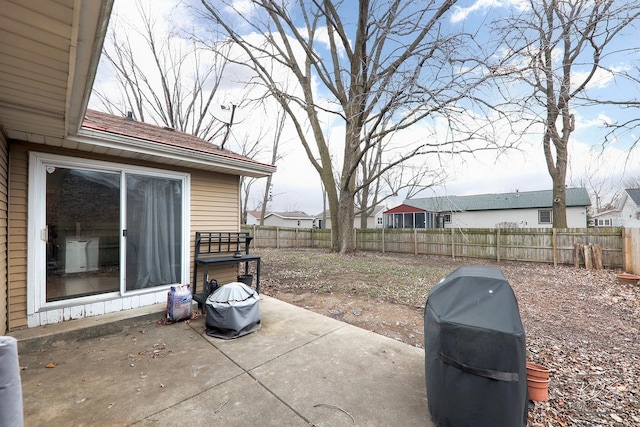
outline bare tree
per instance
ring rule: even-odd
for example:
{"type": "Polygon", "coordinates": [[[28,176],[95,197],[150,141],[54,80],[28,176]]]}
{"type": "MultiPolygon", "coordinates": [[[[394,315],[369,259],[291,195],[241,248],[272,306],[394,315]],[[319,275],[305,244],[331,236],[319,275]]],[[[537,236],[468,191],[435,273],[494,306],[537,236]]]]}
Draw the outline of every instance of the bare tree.
{"type": "MultiPolygon", "coordinates": [[[[231,126],[229,126],[225,133],[224,139],[225,143],[231,137],[234,141],[234,150],[245,157],[254,158],[258,157],[264,150],[263,140],[268,133],[268,129],[260,128],[257,135],[255,133],[250,136],[246,134],[241,140],[236,140],[231,132],[231,126]]],[[[240,179],[241,195],[241,223],[246,225],[247,219],[247,212],[251,191],[253,186],[260,178],[255,178],[242,176],[240,179]]],[[[270,181],[271,176],[267,177],[270,181]]]]}
{"type": "Polygon", "coordinates": [[[395,168],[416,156],[443,153],[463,153],[496,148],[483,134],[488,128],[469,126],[470,115],[466,115],[475,101],[470,95],[473,88],[485,78],[472,54],[472,34],[451,33],[446,16],[456,0],[412,2],[401,0],[374,1],[360,0],[354,9],[354,2],[336,1],[297,0],[286,4],[273,0],[254,0],[250,8],[240,9],[237,2],[201,0],[204,14],[243,53],[227,59],[248,65],[256,76],[252,83],[263,85],[285,110],[312,165],[320,176],[328,201],[333,232],[332,249],[343,253],[355,250],[353,234],[356,194],[395,168]],[[344,124],[340,156],[331,157],[335,144],[325,132],[327,120],[337,120],[344,124]],[[408,128],[418,125],[431,130],[439,126],[438,117],[446,124],[446,135],[425,132],[419,137],[411,137],[408,128]],[[386,152],[383,160],[374,153],[380,142],[396,141],[395,150],[386,152]],[[371,174],[358,178],[358,169],[363,161],[380,162],[369,170],[371,174]]]}
{"type": "Polygon", "coordinates": [[[615,187],[611,181],[610,177],[605,176],[596,167],[590,170],[586,170],[584,174],[578,177],[570,179],[570,183],[572,187],[582,187],[586,188],[589,194],[592,204],[589,209],[591,213],[598,213],[610,210],[615,208],[620,200],[621,192],[619,188],[615,187]]]}
{"type": "MultiPolygon", "coordinates": [[[[283,115],[279,115],[276,124],[276,129],[272,132],[262,132],[258,138],[254,139],[252,144],[245,143],[241,145],[241,154],[252,158],[256,157],[265,150],[265,146],[264,142],[269,136],[272,138],[271,151],[271,160],[270,164],[275,165],[283,157],[279,150],[279,144],[280,144],[285,121],[283,115]]],[[[241,177],[242,197],[242,223],[246,225],[248,205],[253,186],[260,178],[241,177]]],[[[260,219],[260,225],[264,225],[264,219],[268,203],[272,197],[270,190],[272,183],[272,175],[269,175],[266,179],[264,190],[260,204],[259,204],[261,212],[260,219]]]]}
{"type": "MultiPolygon", "coordinates": [[[[286,118],[283,111],[279,110],[275,122],[277,126],[273,135],[271,164],[275,165],[281,159],[281,155],[279,151],[279,147],[285,126],[286,118]]],[[[272,175],[268,175],[266,182],[261,207],[260,225],[263,226],[266,213],[267,205],[271,198],[272,175]]]]}
{"type": "MultiPolygon", "coordinates": [[[[136,4],[141,25],[130,22],[122,15],[113,15],[108,34],[108,42],[104,45],[102,60],[112,68],[118,83],[115,92],[112,86],[96,85],[92,94],[106,112],[123,116],[130,110],[140,121],[150,121],[210,140],[223,133],[228,126],[216,119],[212,111],[220,107],[213,100],[220,86],[227,63],[223,54],[212,54],[211,50],[199,51],[194,43],[177,36],[175,32],[160,31],[153,15],[139,0],[136,4]],[[140,40],[145,46],[136,45],[140,40]]],[[[225,46],[218,44],[215,49],[224,50],[225,46]]]]}
{"type": "Polygon", "coordinates": [[[623,183],[626,189],[636,189],[640,188],[640,176],[631,176],[624,180],[623,183]]]}
{"type": "MultiPolygon", "coordinates": [[[[148,2],[146,8],[141,1],[136,1],[137,16],[113,15],[103,53],[102,60],[113,71],[117,82],[116,87],[105,85],[95,85],[92,96],[107,112],[124,116],[130,110],[140,121],[149,121],[191,134],[212,142],[217,142],[221,149],[231,149],[250,158],[257,158],[264,149],[262,141],[266,136],[265,130],[243,122],[236,117],[236,110],[247,110],[246,116],[261,105],[261,99],[250,99],[246,93],[228,106],[213,101],[225,90],[224,84],[237,84],[229,74],[226,50],[231,46],[228,42],[208,46],[205,50],[199,49],[194,41],[179,35],[184,33],[184,28],[160,28],[163,24],[154,15],[148,2]],[[242,131],[233,133],[240,126],[242,131]]],[[[241,177],[241,221],[246,223],[247,206],[255,178],[241,177]]],[[[277,156],[277,146],[273,146],[273,156],[277,156]]]]}
{"type": "Polygon", "coordinates": [[[616,58],[624,62],[624,55],[631,53],[615,42],[627,32],[632,31],[640,13],[640,3],[636,1],[625,2],[610,0],[529,0],[524,8],[508,17],[501,16],[496,25],[505,54],[500,62],[490,67],[495,76],[501,76],[510,81],[500,87],[510,88],[509,92],[503,91],[502,95],[508,104],[520,108],[517,112],[523,119],[531,122],[528,131],[536,124],[542,125],[542,143],[548,171],[553,181],[553,227],[567,228],[565,187],[569,157],[569,143],[575,128],[575,111],[606,103],[623,106],[634,104],[633,94],[626,94],[627,99],[608,100],[597,97],[597,82],[603,75],[620,80],[633,77],[614,67],[616,58]],[[513,84],[523,84],[528,88],[518,93],[513,84]]]}

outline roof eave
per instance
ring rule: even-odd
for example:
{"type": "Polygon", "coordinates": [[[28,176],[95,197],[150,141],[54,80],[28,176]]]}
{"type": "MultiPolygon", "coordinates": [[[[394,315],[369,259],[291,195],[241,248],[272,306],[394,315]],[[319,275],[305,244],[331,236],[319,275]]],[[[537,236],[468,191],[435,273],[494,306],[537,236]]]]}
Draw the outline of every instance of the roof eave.
{"type": "Polygon", "coordinates": [[[276,166],[209,153],[168,145],[161,145],[157,143],[135,138],[118,135],[107,132],[98,131],[85,128],[80,128],[77,136],[68,138],[68,140],[83,144],[149,155],[155,158],[162,163],[166,160],[186,162],[199,169],[207,169],[230,174],[260,178],[269,176],[276,171],[276,166]]]}

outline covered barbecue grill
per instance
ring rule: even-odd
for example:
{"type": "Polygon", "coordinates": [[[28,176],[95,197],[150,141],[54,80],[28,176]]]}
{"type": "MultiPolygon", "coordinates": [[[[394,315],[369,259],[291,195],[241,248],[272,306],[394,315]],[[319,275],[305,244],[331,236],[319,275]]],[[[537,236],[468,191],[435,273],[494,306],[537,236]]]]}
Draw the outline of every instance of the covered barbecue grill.
{"type": "Polygon", "coordinates": [[[458,426],[526,426],[527,418],[526,348],[525,336],[515,296],[511,287],[500,270],[493,267],[466,267],[456,269],[430,290],[425,309],[424,329],[425,335],[425,375],[429,410],[434,421],[439,427],[458,426]]]}
{"type": "Polygon", "coordinates": [[[233,282],[218,288],[208,296],[205,303],[206,327],[206,335],[224,339],[236,338],[259,330],[261,326],[260,321],[259,296],[254,290],[243,283],[233,282]]]}

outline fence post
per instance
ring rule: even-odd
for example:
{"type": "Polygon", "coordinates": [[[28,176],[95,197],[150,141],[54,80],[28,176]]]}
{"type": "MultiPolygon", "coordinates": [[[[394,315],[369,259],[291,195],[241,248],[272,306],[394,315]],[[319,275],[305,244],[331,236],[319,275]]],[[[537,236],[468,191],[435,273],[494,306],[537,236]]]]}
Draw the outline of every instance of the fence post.
{"type": "Polygon", "coordinates": [[[385,228],[382,228],[382,252],[384,255],[385,251],[385,228]]]}
{"type": "Polygon", "coordinates": [[[353,230],[353,236],[354,244],[354,248],[357,249],[357,228],[354,227],[353,230]]]}
{"type": "Polygon", "coordinates": [[[253,242],[253,247],[255,250],[257,246],[257,228],[255,224],[253,226],[253,239],[252,244],[253,242]]]}
{"type": "Polygon", "coordinates": [[[418,250],[417,233],[417,229],[414,228],[414,255],[416,255],[418,254],[418,250]]]}
{"type": "Polygon", "coordinates": [[[640,228],[625,228],[623,231],[623,239],[622,243],[623,255],[623,267],[626,272],[636,274],[640,274],[640,266],[637,261],[640,260],[640,228]]]}
{"type": "Polygon", "coordinates": [[[498,263],[500,263],[500,244],[501,230],[498,226],[496,233],[496,258],[498,263]]]}
{"type": "Polygon", "coordinates": [[[294,248],[298,248],[298,228],[295,229],[294,240],[294,248]]]}
{"type": "Polygon", "coordinates": [[[557,231],[555,227],[552,230],[552,241],[553,259],[554,267],[557,267],[558,262],[557,241],[557,231]]]}
{"type": "Polygon", "coordinates": [[[280,248],[279,239],[280,235],[279,237],[279,228],[277,225],[276,230],[276,248],[278,249],[280,248]]]}
{"type": "Polygon", "coordinates": [[[453,226],[451,229],[451,245],[452,259],[455,259],[455,229],[453,226]]]}

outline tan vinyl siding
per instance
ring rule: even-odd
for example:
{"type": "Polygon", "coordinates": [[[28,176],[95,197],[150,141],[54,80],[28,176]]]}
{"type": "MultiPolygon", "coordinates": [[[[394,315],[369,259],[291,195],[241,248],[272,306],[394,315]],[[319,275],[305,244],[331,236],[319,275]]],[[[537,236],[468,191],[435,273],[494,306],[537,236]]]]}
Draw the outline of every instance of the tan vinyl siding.
{"type": "Polygon", "coordinates": [[[8,214],[7,210],[8,178],[8,144],[2,132],[0,132],[0,335],[6,334],[8,327],[8,294],[7,265],[8,261],[7,254],[7,236],[8,214]]]}
{"type": "MultiPolygon", "coordinates": [[[[196,231],[240,231],[239,194],[239,180],[238,176],[220,174],[203,171],[193,171],[191,177],[191,218],[190,259],[193,260],[196,231]]],[[[215,278],[222,284],[236,280],[238,268],[234,265],[210,268],[210,278],[215,278]]],[[[199,276],[197,288],[201,289],[203,278],[199,276]]],[[[190,282],[193,278],[193,263],[190,267],[190,282]]]]}
{"type": "Polygon", "coordinates": [[[27,243],[27,209],[28,155],[25,148],[13,143],[10,148],[9,165],[9,194],[8,225],[8,267],[9,301],[8,325],[9,331],[27,327],[26,300],[27,243]]]}
{"type": "MultiPolygon", "coordinates": [[[[27,327],[26,303],[27,247],[28,157],[29,150],[128,164],[165,169],[162,165],[89,153],[80,153],[75,151],[53,148],[20,142],[11,144],[9,176],[9,211],[8,266],[9,292],[8,327],[10,331],[27,327]]],[[[190,214],[190,242],[189,275],[185,282],[191,283],[193,276],[193,262],[195,231],[240,231],[239,176],[197,170],[178,169],[174,170],[191,173],[190,214]]],[[[210,277],[216,278],[221,284],[236,280],[237,266],[231,265],[211,270],[210,277]]]]}

